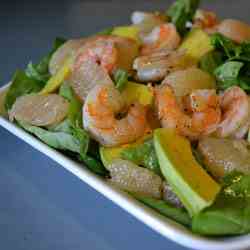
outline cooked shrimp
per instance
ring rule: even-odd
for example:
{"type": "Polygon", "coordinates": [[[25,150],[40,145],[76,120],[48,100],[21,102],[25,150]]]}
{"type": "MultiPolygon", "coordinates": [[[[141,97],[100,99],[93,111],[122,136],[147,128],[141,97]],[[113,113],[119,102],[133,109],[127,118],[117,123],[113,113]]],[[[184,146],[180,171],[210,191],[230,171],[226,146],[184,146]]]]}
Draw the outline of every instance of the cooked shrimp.
{"type": "Polygon", "coordinates": [[[105,84],[96,86],[90,91],[86,99],[86,101],[83,107],[83,120],[84,128],[101,144],[105,146],[114,146],[129,143],[134,141],[144,135],[147,123],[146,118],[146,108],[142,105],[138,103],[135,103],[129,107],[125,107],[125,101],[122,97],[119,91],[115,88],[113,84],[105,84]],[[118,118],[119,113],[123,115],[125,110],[125,117],[118,118]]]}
{"type": "Polygon", "coordinates": [[[96,36],[86,42],[78,51],[75,59],[73,65],[72,73],[70,77],[69,82],[73,88],[76,94],[83,103],[88,93],[95,85],[112,82],[109,75],[118,68],[121,68],[129,71],[132,67],[133,60],[137,55],[138,49],[135,41],[134,40],[116,36],[96,36]]]}
{"type": "Polygon", "coordinates": [[[173,24],[169,23],[165,23],[154,28],[150,33],[143,37],[142,42],[143,40],[143,46],[141,52],[142,55],[146,55],[150,54],[156,50],[158,50],[164,48],[172,50],[177,48],[181,42],[181,38],[177,31],[175,26],[173,24]]]}
{"type": "Polygon", "coordinates": [[[232,136],[233,138],[238,139],[243,139],[246,135],[249,130],[250,126],[250,98],[248,95],[248,100],[249,110],[247,118],[243,125],[242,124],[238,130],[237,128],[237,130],[232,136]]]}
{"type": "Polygon", "coordinates": [[[191,95],[187,97],[189,101],[185,100],[183,107],[178,103],[173,91],[171,87],[167,85],[162,85],[156,89],[156,103],[158,111],[159,118],[163,127],[169,128],[176,129],[181,135],[189,137],[191,139],[196,139],[203,135],[207,135],[213,133],[216,129],[219,123],[221,118],[221,114],[219,106],[219,99],[216,95],[215,90],[198,90],[194,91],[191,95]],[[182,109],[186,109],[187,113],[182,109]]]}
{"type": "Polygon", "coordinates": [[[227,137],[232,135],[244,124],[248,117],[249,109],[248,95],[239,87],[235,86],[226,90],[223,94],[221,98],[222,120],[217,129],[217,133],[219,137],[227,137]]]}
{"type": "Polygon", "coordinates": [[[196,27],[198,27],[205,30],[206,32],[211,33],[216,31],[216,26],[219,22],[215,13],[210,11],[207,11],[199,9],[196,13],[194,18],[194,22],[193,26],[196,27]]]}
{"type": "Polygon", "coordinates": [[[113,40],[109,39],[105,39],[102,37],[98,37],[96,40],[86,43],[84,47],[80,49],[80,50],[75,60],[74,66],[74,70],[76,70],[80,67],[83,62],[92,59],[99,63],[101,66],[107,70],[107,72],[111,72],[113,70],[116,65],[118,53],[113,40]]]}
{"type": "Polygon", "coordinates": [[[140,31],[140,36],[142,37],[146,34],[152,31],[153,28],[164,23],[166,18],[158,13],[154,13],[138,11],[136,11],[132,13],[131,18],[132,23],[138,27],[140,31]]]}
{"type": "Polygon", "coordinates": [[[134,59],[137,55],[138,51],[138,47],[136,41],[128,38],[111,35],[102,35],[94,37],[84,44],[84,46],[80,48],[77,54],[74,65],[74,70],[80,67],[82,62],[86,60],[93,59],[97,62],[104,68],[106,69],[108,73],[112,73],[116,68],[122,68],[126,70],[130,70],[134,59]]]}
{"type": "Polygon", "coordinates": [[[180,68],[178,64],[182,57],[183,57],[184,53],[183,51],[170,51],[167,49],[163,49],[149,55],[143,56],[138,57],[134,60],[133,69],[137,71],[136,77],[138,81],[144,82],[153,81],[159,81],[164,79],[167,74],[175,70],[180,68]]]}
{"type": "Polygon", "coordinates": [[[244,41],[250,40],[250,26],[247,24],[238,20],[230,19],[225,19],[219,24],[217,29],[219,33],[220,33],[238,43],[240,43],[244,41]]]}

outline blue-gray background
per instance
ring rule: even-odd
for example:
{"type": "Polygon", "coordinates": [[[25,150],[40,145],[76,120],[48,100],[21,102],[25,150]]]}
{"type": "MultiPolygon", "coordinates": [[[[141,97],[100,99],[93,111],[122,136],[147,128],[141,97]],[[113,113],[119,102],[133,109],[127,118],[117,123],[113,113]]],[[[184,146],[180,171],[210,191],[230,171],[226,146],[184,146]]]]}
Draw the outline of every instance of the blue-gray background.
{"type": "MultiPolygon", "coordinates": [[[[125,250],[138,249],[149,250],[156,249],[160,250],[171,249],[180,250],[184,248],[169,241],[156,233],[119,208],[62,168],[56,163],[46,157],[0,127],[0,248],[7,250],[26,250],[30,249],[39,250],[76,250],[80,249],[97,250],[125,250]]],[[[131,10],[146,10],[165,9],[171,1],[165,0],[98,0],[67,0],[55,1],[51,0],[35,1],[6,1],[2,0],[0,10],[0,86],[7,82],[17,68],[23,68],[31,59],[35,62],[50,49],[53,39],[58,35],[66,38],[84,36],[103,29],[110,26],[128,23],[131,10]]],[[[240,18],[250,22],[249,10],[250,4],[247,0],[208,0],[203,3],[207,8],[214,9],[223,17],[231,17],[240,18]]]]}

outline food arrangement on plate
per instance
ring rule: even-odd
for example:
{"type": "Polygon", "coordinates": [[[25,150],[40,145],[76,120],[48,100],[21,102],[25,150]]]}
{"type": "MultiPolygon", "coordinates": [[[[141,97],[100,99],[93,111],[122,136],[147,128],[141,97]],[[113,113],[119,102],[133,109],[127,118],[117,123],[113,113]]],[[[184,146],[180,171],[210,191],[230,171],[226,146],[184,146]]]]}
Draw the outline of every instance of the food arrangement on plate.
{"type": "Polygon", "coordinates": [[[250,233],[250,146],[249,142],[250,112],[250,26],[240,21],[232,19],[220,20],[215,13],[199,8],[199,0],[177,0],[164,12],[147,12],[135,11],[131,17],[132,25],[114,27],[88,37],[67,40],[60,38],[56,39],[52,51],[37,64],[29,63],[26,69],[16,71],[4,100],[5,111],[10,120],[51,147],[58,150],[104,178],[108,183],[128,193],[136,199],[200,235],[217,236],[240,235],[250,233]]]}

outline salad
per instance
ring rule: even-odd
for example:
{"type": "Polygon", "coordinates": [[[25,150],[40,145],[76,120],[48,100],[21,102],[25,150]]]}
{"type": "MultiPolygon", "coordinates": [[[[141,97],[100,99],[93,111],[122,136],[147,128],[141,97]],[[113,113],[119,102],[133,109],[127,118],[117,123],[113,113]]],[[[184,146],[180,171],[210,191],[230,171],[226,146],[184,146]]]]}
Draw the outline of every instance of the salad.
{"type": "Polygon", "coordinates": [[[136,11],[131,14],[131,25],[113,27],[88,37],[73,39],[56,38],[52,50],[38,63],[29,63],[25,70],[17,70],[5,96],[4,105],[8,119],[39,139],[46,144],[77,161],[115,187],[124,191],[161,214],[172,219],[200,235],[217,236],[242,235],[250,232],[250,65],[250,25],[234,19],[220,20],[215,13],[199,8],[200,0],[176,0],[166,11],[148,12],[136,11]]]}

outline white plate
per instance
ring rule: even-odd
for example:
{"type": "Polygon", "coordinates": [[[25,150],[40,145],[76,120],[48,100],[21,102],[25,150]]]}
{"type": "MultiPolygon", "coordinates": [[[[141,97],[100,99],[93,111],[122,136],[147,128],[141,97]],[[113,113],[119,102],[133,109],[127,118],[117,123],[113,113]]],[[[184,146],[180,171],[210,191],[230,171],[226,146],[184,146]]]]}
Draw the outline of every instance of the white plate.
{"type": "MultiPolygon", "coordinates": [[[[73,161],[62,154],[51,148],[23,130],[11,123],[4,117],[0,115],[0,125],[35,148],[43,153],[58,163],[66,169],[96,190],[144,223],[165,237],[177,243],[187,247],[199,250],[227,250],[250,249],[250,235],[236,237],[220,238],[207,238],[196,235],[184,227],[178,224],[173,221],[162,216],[153,210],[136,201],[125,193],[115,189],[113,187],[81,165],[73,161]]],[[[2,113],[3,97],[4,90],[9,86],[6,85],[0,89],[0,114],[2,113]]]]}

